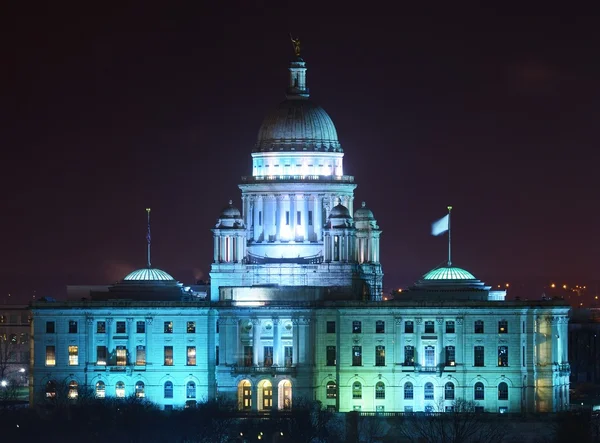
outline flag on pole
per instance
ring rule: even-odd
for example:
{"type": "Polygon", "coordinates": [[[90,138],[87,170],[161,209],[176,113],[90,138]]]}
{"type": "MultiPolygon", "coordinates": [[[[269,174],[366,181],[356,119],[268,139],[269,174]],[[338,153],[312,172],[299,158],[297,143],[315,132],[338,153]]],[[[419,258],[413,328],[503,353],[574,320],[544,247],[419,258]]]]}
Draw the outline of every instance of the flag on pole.
{"type": "Polygon", "coordinates": [[[433,223],[432,224],[432,229],[431,234],[435,236],[437,236],[449,230],[449,215],[445,215],[444,217],[440,219],[433,223]]]}

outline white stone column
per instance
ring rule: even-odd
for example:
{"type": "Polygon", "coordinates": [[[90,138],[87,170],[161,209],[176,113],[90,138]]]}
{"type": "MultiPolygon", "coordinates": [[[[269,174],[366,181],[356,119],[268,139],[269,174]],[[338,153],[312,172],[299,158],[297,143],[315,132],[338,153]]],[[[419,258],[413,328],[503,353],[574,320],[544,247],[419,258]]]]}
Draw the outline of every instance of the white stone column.
{"type": "Polygon", "coordinates": [[[290,230],[290,240],[295,242],[296,234],[295,228],[296,226],[296,195],[294,194],[289,194],[289,199],[290,203],[289,204],[290,222],[289,226],[290,230]]]}
{"type": "Polygon", "coordinates": [[[130,317],[126,318],[127,333],[128,337],[127,344],[126,365],[134,365],[136,358],[136,353],[134,337],[134,323],[133,318],[130,317]]]}
{"type": "Polygon", "coordinates": [[[402,340],[402,317],[394,317],[394,349],[393,364],[403,364],[403,354],[402,349],[403,351],[402,340]]]}
{"type": "Polygon", "coordinates": [[[259,211],[258,196],[253,195],[252,200],[252,208],[253,206],[252,213],[253,217],[252,218],[252,227],[253,237],[252,237],[255,242],[258,241],[261,229],[259,225],[259,211]]]}
{"type": "Polygon", "coordinates": [[[106,318],[106,331],[107,341],[106,339],[107,347],[106,364],[109,365],[109,363],[110,357],[113,352],[113,334],[114,336],[113,327],[113,319],[111,318],[106,318]]]}
{"type": "Polygon", "coordinates": [[[153,322],[153,317],[146,317],[145,320],[146,324],[145,327],[144,342],[146,358],[146,367],[150,364],[152,364],[150,360],[151,354],[150,344],[150,340],[148,338],[150,334],[151,336],[151,329],[153,322]]]}
{"type": "Polygon", "coordinates": [[[297,366],[298,366],[299,360],[299,348],[300,344],[299,337],[299,320],[298,318],[294,318],[292,319],[293,329],[293,338],[292,336],[293,342],[293,364],[297,366]]]}
{"type": "MultiPolygon", "coordinates": [[[[310,194],[304,194],[303,197],[302,221],[303,229],[304,242],[310,241],[309,234],[308,216],[309,206],[310,194]]],[[[314,224],[314,215],[313,217],[313,226],[314,224]]]]}
{"type": "Polygon", "coordinates": [[[281,355],[280,345],[279,328],[279,324],[280,322],[278,317],[272,318],[273,324],[273,360],[274,364],[278,366],[282,366],[281,355]]]}
{"type": "Polygon", "coordinates": [[[276,238],[277,241],[281,241],[282,235],[282,228],[285,224],[285,215],[284,206],[283,195],[280,194],[276,196],[276,217],[277,221],[276,238]]]}
{"type": "Polygon", "coordinates": [[[257,319],[252,319],[253,329],[252,327],[253,337],[253,365],[258,366],[259,359],[258,361],[260,338],[260,321],[257,319]]]}
{"type": "Polygon", "coordinates": [[[213,240],[214,248],[213,257],[214,263],[218,263],[219,261],[219,238],[217,234],[213,234],[213,240]]]}
{"type": "Polygon", "coordinates": [[[260,216],[259,235],[259,240],[261,240],[261,236],[262,236],[262,240],[263,242],[267,240],[268,240],[268,234],[266,230],[265,215],[265,200],[266,196],[262,194],[259,198],[259,204],[258,208],[260,212],[260,216]]]}

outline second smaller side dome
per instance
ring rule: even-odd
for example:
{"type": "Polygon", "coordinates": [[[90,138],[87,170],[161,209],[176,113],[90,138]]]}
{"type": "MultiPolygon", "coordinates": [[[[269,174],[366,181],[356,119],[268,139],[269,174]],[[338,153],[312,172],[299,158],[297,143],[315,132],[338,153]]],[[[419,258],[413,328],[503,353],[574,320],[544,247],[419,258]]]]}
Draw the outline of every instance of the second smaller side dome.
{"type": "Polygon", "coordinates": [[[222,209],[220,216],[221,219],[239,219],[241,218],[241,214],[239,210],[234,206],[232,200],[229,200],[229,202],[227,206],[222,209]]]}
{"type": "Polygon", "coordinates": [[[372,211],[366,207],[366,204],[363,200],[361,207],[355,211],[354,216],[355,221],[360,220],[374,220],[374,215],[372,211]]]}
{"type": "Polygon", "coordinates": [[[352,218],[349,211],[347,207],[346,207],[340,203],[333,208],[332,209],[330,213],[329,218],[352,218]]]}

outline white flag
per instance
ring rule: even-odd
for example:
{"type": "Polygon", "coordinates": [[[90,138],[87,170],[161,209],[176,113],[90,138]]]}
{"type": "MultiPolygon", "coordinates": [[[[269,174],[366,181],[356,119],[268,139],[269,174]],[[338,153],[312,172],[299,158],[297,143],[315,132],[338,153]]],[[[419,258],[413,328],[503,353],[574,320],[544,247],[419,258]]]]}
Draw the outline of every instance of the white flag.
{"type": "Polygon", "coordinates": [[[432,235],[437,236],[449,230],[449,215],[447,215],[432,224],[432,235]]]}

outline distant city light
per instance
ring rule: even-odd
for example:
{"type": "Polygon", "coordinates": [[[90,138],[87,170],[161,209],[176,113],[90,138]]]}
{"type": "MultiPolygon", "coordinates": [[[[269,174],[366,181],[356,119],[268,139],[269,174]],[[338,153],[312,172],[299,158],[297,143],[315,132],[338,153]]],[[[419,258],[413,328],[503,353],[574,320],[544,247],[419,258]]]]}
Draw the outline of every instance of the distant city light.
{"type": "Polygon", "coordinates": [[[564,283],[562,287],[564,288],[562,289],[567,289],[567,285],[565,284],[564,283]]]}
{"type": "Polygon", "coordinates": [[[20,368],[19,372],[24,373],[25,372],[25,368],[20,368]]]}
{"type": "Polygon", "coordinates": [[[506,285],[507,289],[509,287],[509,283],[506,283],[505,287],[506,285]]]}
{"type": "Polygon", "coordinates": [[[551,288],[555,288],[556,286],[553,282],[551,285],[551,288]]]}

